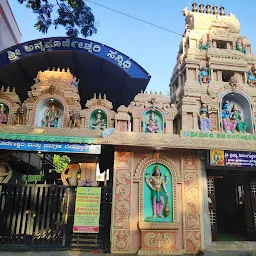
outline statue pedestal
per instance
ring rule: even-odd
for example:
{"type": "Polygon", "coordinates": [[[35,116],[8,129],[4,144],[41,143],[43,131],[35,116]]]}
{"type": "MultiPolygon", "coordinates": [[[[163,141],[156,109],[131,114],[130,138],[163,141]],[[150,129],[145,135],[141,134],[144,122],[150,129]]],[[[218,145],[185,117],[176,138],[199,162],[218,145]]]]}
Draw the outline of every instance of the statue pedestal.
{"type": "Polygon", "coordinates": [[[141,248],[138,253],[138,255],[182,255],[182,251],[177,249],[176,245],[177,231],[181,228],[179,223],[169,222],[138,222],[138,226],[141,231],[141,248]]]}

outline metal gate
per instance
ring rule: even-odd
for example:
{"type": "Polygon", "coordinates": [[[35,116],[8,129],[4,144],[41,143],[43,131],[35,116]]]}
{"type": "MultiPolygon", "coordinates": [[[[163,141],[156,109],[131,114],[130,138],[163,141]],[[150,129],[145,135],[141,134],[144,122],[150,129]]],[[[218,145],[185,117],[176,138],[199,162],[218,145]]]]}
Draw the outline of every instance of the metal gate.
{"type": "Polygon", "coordinates": [[[92,234],[81,234],[78,236],[73,233],[74,211],[75,207],[76,187],[69,187],[56,185],[36,184],[5,184],[1,183],[0,188],[0,247],[16,248],[14,247],[58,248],[58,247],[70,249],[73,247],[77,249],[109,251],[110,246],[109,235],[110,230],[111,202],[112,195],[110,187],[102,187],[102,193],[100,224],[100,232],[94,236],[96,239],[89,239],[92,234]]]}

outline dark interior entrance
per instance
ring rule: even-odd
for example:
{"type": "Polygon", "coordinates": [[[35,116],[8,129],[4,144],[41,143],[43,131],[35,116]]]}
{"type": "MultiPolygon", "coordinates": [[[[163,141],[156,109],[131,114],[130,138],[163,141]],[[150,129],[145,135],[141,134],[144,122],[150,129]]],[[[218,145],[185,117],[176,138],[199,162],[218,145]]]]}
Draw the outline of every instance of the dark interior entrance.
{"type": "Polygon", "coordinates": [[[221,175],[217,175],[211,176],[213,181],[214,189],[214,197],[209,195],[209,198],[213,199],[209,204],[210,212],[214,212],[214,225],[212,225],[212,236],[213,240],[222,241],[255,241],[255,235],[256,197],[256,177],[252,172],[241,171],[226,171],[221,173],[221,175]]]}

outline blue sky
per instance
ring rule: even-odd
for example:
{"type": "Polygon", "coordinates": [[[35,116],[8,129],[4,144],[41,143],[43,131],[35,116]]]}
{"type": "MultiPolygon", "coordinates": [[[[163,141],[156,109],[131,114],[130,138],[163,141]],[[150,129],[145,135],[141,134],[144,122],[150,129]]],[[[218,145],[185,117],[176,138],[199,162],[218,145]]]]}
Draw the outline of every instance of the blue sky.
{"type": "MultiPolygon", "coordinates": [[[[98,25],[98,33],[87,39],[90,39],[102,43],[122,52],[132,58],[146,70],[152,77],[147,89],[161,91],[166,94],[169,89],[169,81],[176,62],[176,58],[181,36],[175,35],[124,16],[110,11],[88,2],[88,4],[92,9],[98,25]]],[[[153,0],[130,0],[126,1],[120,0],[93,0],[98,3],[150,22],[182,34],[185,26],[185,20],[182,14],[182,10],[189,5],[189,0],[181,0],[177,1],[171,0],[151,1],[153,0]]],[[[255,0],[234,1],[228,0],[200,1],[205,4],[209,3],[213,6],[215,4],[219,6],[223,5],[227,14],[232,13],[238,17],[241,25],[241,34],[248,37],[252,44],[256,44],[256,37],[255,28],[256,16],[255,14],[256,4],[255,0]]],[[[39,32],[33,27],[36,20],[36,15],[15,0],[9,0],[12,9],[20,28],[22,35],[22,42],[44,37],[61,36],[65,36],[65,29],[60,27],[56,30],[53,28],[48,31],[48,34],[44,35],[39,32]]]]}

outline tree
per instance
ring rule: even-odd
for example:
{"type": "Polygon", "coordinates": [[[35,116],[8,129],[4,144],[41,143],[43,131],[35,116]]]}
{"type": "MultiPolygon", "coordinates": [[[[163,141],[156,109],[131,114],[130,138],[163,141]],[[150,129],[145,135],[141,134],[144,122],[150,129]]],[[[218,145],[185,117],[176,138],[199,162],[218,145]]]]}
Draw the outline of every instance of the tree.
{"type": "Polygon", "coordinates": [[[37,21],[34,26],[41,32],[44,34],[46,34],[50,26],[54,25],[56,29],[59,25],[64,26],[66,30],[66,34],[70,37],[78,37],[80,32],[84,37],[90,36],[95,33],[97,33],[97,30],[95,26],[95,19],[90,7],[85,4],[83,0],[18,0],[21,4],[25,4],[25,6],[33,11],[33,13],[37,14],[37,21]],[[57,16],[55,19],[52,18],[53,14],[56,10],[57,16]]]}
{"type": "Polygon", "coordinates": [[[70,162],[70,158],[66,155],[61,156],[56,154],[54,154],[54,158],[53,163],[55,167],[55,171],[58,173],[60,173],[64,170],[63,169],[67,167],[70,162]]]}

